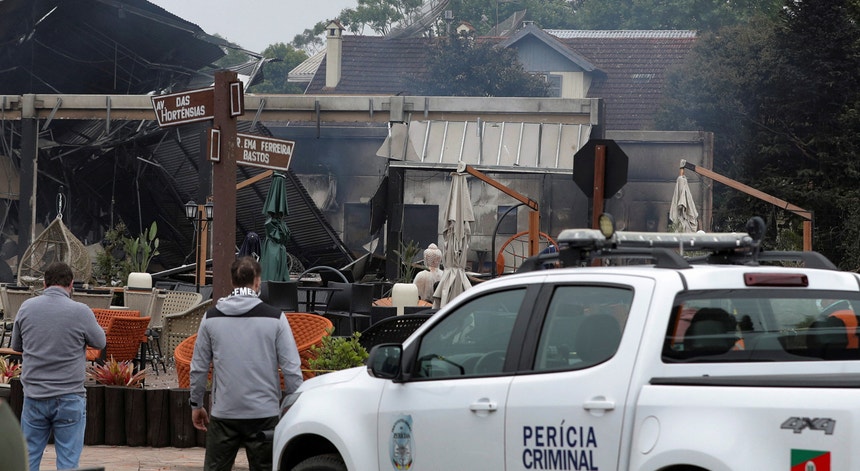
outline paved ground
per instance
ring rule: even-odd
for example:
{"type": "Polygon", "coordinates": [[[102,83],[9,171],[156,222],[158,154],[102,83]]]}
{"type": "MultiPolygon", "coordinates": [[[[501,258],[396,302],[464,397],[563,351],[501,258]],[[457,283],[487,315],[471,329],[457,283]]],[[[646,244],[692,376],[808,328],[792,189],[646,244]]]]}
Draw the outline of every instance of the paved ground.
{"type": "MultiPolygon", "coordinates": [[[[84,469],[103,467],[105,471],[189,471],[202,469],[204,453],[203,448],[157,448],[135,447],[99,446],[84,446],[79,468],[84,469]]],[[[56,469],[55,461],[56,457],[53,445],[49,445],[42,460],[41,469],[46,471],[56,469]]],[[[237,471],[247,471],[249,467],[243,450],[240,451],[233,469],[237,471]]]]}
{"type": "MultiPolygon", "coordinates": [[[[181,448],[161,447],[157,448],[145,447],[133,447],[101,445],[97,446],[85,446],[79,465],[83,469],[103,467],[105,471],[196,471],[201,470],[203,465],[204,451],[203,447],[181,448]]],[[[175,370],[172,366],[168,366],[166,375],[162,370],[157,377],[151,372],[147,375],[146,388],[169,388],[178,387],[175,370]]],[[[47,471],[56,469],[56,456],[53,445],[49,445],[42,460],[41,469],[47,471]]],[[[244,450],[240,450],[233,470],[244,471],[249,470],[244,450]]]]}

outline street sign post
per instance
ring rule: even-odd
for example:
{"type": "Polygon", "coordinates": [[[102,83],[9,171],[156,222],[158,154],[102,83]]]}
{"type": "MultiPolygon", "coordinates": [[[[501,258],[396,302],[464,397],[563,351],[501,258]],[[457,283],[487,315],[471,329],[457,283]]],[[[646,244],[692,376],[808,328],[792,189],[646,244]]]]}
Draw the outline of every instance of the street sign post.
{"type": "Polygon", "coordinates": [[[574,156],[573,179],[586,195],[592,199],[592,228],[598,228],[598,218],[603,211],[604,199],[614,196],[627,182],[628,172],[628,157],[614,140],[598,139],[590,139],[574,156]]]}
{"type": "Polygon", "coordinates": [[[602,139],[591,139],[574,154],[573,171],[573,180],[588,197],[593,197],[596,185],[603,189],[604,198],[611,198],[627,183],[628,171],[628,156],[614,140],[602,139]],[[595,158],[598,145],[605,149],[605,171],[602,181],[595,181],[595,169],[600,170],[595,158]]]}
{"type": "Polygon", "coordinates": [[[281,140],[262,136],[240,133],[236,133],[236,147],[237,151],[236,160],[237,164],[241,165],[258,167],[276,170],[287,171],[293,151],[295,145],[295,141],[281,140]]]}
{"type": "Polygon", "coordinates": [[[175,93],[166,95],[152,96],[151,100],[159,127],[166,127],[213,119],[215,115],[214,110],[214,104],[215,98],[214,87],[175,93]]]}

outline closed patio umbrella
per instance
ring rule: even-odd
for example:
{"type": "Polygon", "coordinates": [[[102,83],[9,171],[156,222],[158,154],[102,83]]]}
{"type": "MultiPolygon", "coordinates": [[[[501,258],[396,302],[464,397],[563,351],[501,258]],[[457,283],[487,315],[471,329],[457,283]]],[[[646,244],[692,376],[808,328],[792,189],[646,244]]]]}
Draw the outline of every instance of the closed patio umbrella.
{"type": "Polygon", "coordinates": [[[289,268],[289,261],[286,246],[290,234],[284,219],[288,214],[286,186],[286,178],[283,174],[275,172],[272,177],[272,181],[262,211],[267,217],[265,224],[266,237],[262,245],[260,260],[262,271],[261,277],[263,281],[286,281],[290,279],[289,268]]]}
{"type": "Polygon", "coordinates": [[[686,177],[682,173],[677,179],[671,203],[669,215],[670,220],[675,224],[675,232],[696,232],[698,225],[698,214],[692,194],[686,177]]]}
{"type": "Polygon", "coordinates": [[[451,300],[471,286],[465,271],[469,246],[471,237],[471,228],[470,223],[475,220],[465,173],[455,173],[453,176],[446,209],[446,225],[443,231],[444,246],[443,255],[444,273],[434,293],[434,307],[443,307],[451,300]]]}

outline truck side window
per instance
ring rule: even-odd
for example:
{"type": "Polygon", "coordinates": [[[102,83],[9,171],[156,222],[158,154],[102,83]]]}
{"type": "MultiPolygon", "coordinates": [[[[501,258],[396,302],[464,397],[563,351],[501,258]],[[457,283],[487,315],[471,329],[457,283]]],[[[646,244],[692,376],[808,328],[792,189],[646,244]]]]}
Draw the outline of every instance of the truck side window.
{"type": "Polygon", "coordinates": [[[416,378],[445,378],[497,374],[502,372],[505,357],[515,320],[526,291],[523,287],[511,290],[490,293],[471,301],[452,312],[423,336],[419,350],[415,374],[416,378]]]}
{"type": "Polygon", "coordinates": [[[605,286],[560,286],[555,291],[542,330],[534,368],[537,371],[584,369],[603,362],[614,356],[620,342],[622,332],[627,320],[633,296],[632,290],[626,288],[605,286]]]}
{"type": "Polygon", "coordinates": [[[853,360],[860,358],[860,342],[857,328],[860,323],[854,306],[860,306],[857,294],[835,293],[823,290],[700,290],[679,295],[673,306],[663,348],[663,361],[668,362],[735,362],[853,360]]]}

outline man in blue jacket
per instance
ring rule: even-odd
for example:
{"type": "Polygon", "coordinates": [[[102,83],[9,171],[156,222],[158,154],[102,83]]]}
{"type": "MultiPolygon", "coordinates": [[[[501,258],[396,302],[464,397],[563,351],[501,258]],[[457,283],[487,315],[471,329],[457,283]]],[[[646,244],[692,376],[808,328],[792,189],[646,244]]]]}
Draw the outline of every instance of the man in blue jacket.
{"type": "Polygon", "coordinates": [[[299,354],[288,320],[281,311],[262,302],[258,297],[261,280],[261,266],[253,257],[244,256],[237,259],[231,266],[232,294],[218,300],[215,306],[208,310],[201,322],[196,340],[190,371],[192,418],[195,428],[207,431],[204,469],[208,471],[230,470],[240,447],[245,448],[251,470],[270,470],[272,466],[272,444],[270,440],[260,440],[260,432],[274,429],[279,419],[281,393],[279,367],[284,379],[285,393],[292,393],[302,384],[299,354]],[[213,366],[211,401],[211,418],[203,403],[210,362],[213,366]]]}
{"type": "Polygon", "coordinates": [[[77,469],[83,445],[86,422],[86,395],[84,384],[86,377],[86,346],[102,349],[106,346],[105,332],[99,325],[91,308],[84,304],[72,300],[73,272],[67,263],[53,262],[44,272],[44,293],[23,302],[17,314],[13,327],[11,348],[22,352],[22,383],[24,394],[21,424],[28,448],[30,471],[38,471],[49,436],[53,432],[58,469],[77,469]]]}

